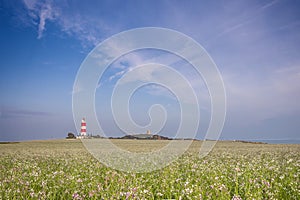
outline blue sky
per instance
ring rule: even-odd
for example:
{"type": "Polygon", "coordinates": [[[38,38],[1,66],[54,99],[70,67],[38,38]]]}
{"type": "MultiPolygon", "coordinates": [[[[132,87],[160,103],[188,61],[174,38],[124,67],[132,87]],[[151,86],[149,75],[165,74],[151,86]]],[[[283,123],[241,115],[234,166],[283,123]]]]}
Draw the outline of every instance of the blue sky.
{"type": "MultiPolygon", "coordinates": [[[[72,91],[77,72],[88,53],[99,43],[112,35],[129,29],[149,26],[169,28],[183,33],[191,37],[204,47],[218,67],[223,78],[227,97],[227,115],[221,139],[299,139],[300,117],[300,2],[296,0],[218,1],[63,1],[5,0],[0,2],[0,64],[1,70],[0,79],[1,97],[0,140],[17,140],[63,138],[70,131],[76,133],[72,112],[72,91]]],[[[96,94],[96,107],[99,120],[108,134],[114,136],[122,134],[115,124],[109,111],[110,103],[109,98],[115,83],[127,72],[135,66],[149,61],[167,64],[173,55],[163,52],[151,50],[143,50],[125,55],[112,64],[100,81],[96,94]]],[[[136,92],[130,105],[133,119],[141,125],[146,125],[150,117],[144,114],[151,105],[159,103],[165,106],[169,120],[161,133],[171,137],[174,130],[178,125],[178,103],[167,89],[155,85],[151,85],[136,92]]],[[[178,70],[190,80],[201,102],[200,106],[201,118],[198,138],[201,138],[210,118],[209,95],[200,77],[196,77],[187,64],[182,61],[170,67],[178,70]]]]}

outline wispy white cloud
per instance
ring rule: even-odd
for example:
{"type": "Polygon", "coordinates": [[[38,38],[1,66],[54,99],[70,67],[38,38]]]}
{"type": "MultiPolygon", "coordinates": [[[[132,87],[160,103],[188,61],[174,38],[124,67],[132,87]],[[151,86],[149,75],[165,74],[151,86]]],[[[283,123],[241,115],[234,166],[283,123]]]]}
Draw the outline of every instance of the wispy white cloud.
{"type": "Polygon", "coordinates": [[[137,53],[130,53],[128,54],[123,56],[119,58],[118,59],[112,66],[113,69],[117,70],[114,74],[109,77],[108,80],[111,81],[122,76],[124,74],[130,71],[135,67],[140,65],[144,63],[146,58],[141,54],[137,53]]]}
{"type": "Polygon", "coordinates": [[[113,28],[105,23],[101,18],[97,18],[90,16],[86,14],[82,14],[79,12],[74,13],[70,12],[65,12],[65,9],[68,8],[68,2],[62,1],[58,3],[54,1],[50,0],[39,1],[35,0],[23,0],[24,4],[28,11],[28,16],[32,19],[28,19],[31,23],[37,27],[38,40],[43,37],[43,33],[47,30],[47,22],[52,22],[56,24],[60,29],[63,33],[76,38],[81,41],[82,45],[85,47],[94,46],[98,44],[103,38],[103,33],[110,34],[114,29],[118,29],[118,27],[115,23],[114,28],[113,28]]]}
{"type": "Polygon", "coordinates": [[[39,0],[23,0],[24,4],[26,5],[28,9],[33,10],[34,10],[37,5],[38,1],[39,0]]]}
{"type": "Polygon", "coordinates": [[[38,36],[39,40],[41,38],[43,33],[45,29],[46,21],[49,20],[54,20],[57,16],[58,14],[49,3],[43,5],[40,11],[39,18],[38,36]]]}
{"type": "Polygon", "coordinates": [[[148,62],[147,67],[143,65],[133,68],[128,73],[124,73],[123,76],[118,83],[118,85],[124,85],[138,82],[142,82],[149,83],[145,89],[145,93],[146,92],[151,95],[168,97],[173,100],[176,98],[171,94],[173,93],[183,101],[184,103],[193,104],[195,103],[194,95],[196,93],[188,78],[173,68],[169,67],[170,68],[163,67],[160,65],[154,63],[150,64],[148,62]],[[154,86],[153,83],[159,84],[154,86]],[[191,92],[194,91],[195,93],[191,92]]]}
{"type": "MultiPolygon", "coordinates": [[[[95,46],[102,40],[104,35],[103,33],[110,34],[108,33],[115,32],[112,30],[114,29],[109,26],[103,21],[100,18],[96,20],[85,15],[76,14],[72,16],[67,15],[63,15],[58,19],[58,23],[61,28],[62,31],[67,34],[71,36],[74,36],[81,41],[82,41],[83,46],[91,46],[89,45],[95,46]]],[[[115,27],[116,27],[117,30],[117,24],[115,27]]]]}
{"type": "Polygon", "coordinates": [[[38,26],[38,34],[37,38],[39,39],[42,38],[44,32],[46,27],[46,22],[49,21],[53,21],[57,19],[60,15],[60,13],[58,9],[54,7],[52,1],[44,1],[28,0],[24,0],[24,3],[28,10],[28,14],[32,19],[34,24],[38,26]]]}
{"type": "Polygon", "coordinates": [[[2,105],[0,115],[1,118],[11,118],[30,117],[39,116],[37,117],[46,116],[51,116],[54,114],[47,112],[39,111],[24,109],[9,107],[3,107],[2,105]]]}
{"type": "Polygon", "coordinates": [[[116,78],[117,77],[118,77],[124,74],[127,70],[128,69],[120,71],[109,77],[109,81],[110,81],[116,78]]]}
{"type": "Polygon", "coordinates": [[[249,40],[258,40],[268,29],[266,25],[263,20],[266,20],[264,15],[266,11],[270,9],[277,4],[281,2],[277,0],[273,0],[264,4],[258,3],[254,1],[246,3],[238,1],[226,2],[226,6],[223,6],[222,15],[221,13],[219,17],[223,19],[213,25],[217,27],[215,32],[209,37],[208,42],[212,44],[216,41],[221,41],[221,38],[225,38],[233,43],[243,43],[249,40]]]}
{"type": "Polygon", "coordinates": [[[300,66],[294,66],[292,67],[285,67],[267,72],[263,77],[259,77],[252,73],[246,72],[242,74],[232,72],[224,74],[224,80],[227,92],[229,111],[233,115],[240,119],[242,115],[244,123],[264,120],[266,119],[279,117],[281,116],[294,114],[300,112],[300,104],[299,106],[300,98],[300,66]]]}
{"type": "Polygon", "coordinates": [[[277,28],[277,30],[283,30],[296,28],[298,26],[299,28],[300,24],[300,20],[296,20],[296,21],[291,22],[287,24],[280,26],[282,27],[277,28]]]}
{"type": "Polygon", "coordinates": [[[174,98],[174,99],[176,98],[172,96],[174,95],[171,95],[167,89],[161,86],[153,84],[149,85],[148,84],[145,88],[147,93],[155,96],[165,96],[170,98],[174,98]]]}
{"type": "MultiPolygon", "coordinates": [[[[210,99],[208,91],[204,81],[201,76],[192,66],[181,58],[173,54],[165,52],[159,52],[151,50],[146,50],[145,52],[137,51],[129,53],[122,57],[118,60],[112,66],[113,69],[118,69],[107,79],[110,81],[121,78],[129,73],[137,67],[149,63],[158,63],[170,67],[186,78],[190,86],[183,84],[177,79],[159,68],[145,68],[142,70],[135,70],[134,75],[130,75],[131,79],[127,78],[125,82],[123,81],[122,83],[128,82],[133,82],[138,80],[145,81],[157,82],[158,83],[163,80],[168,80],[169,84],[177,90],[175,91],[181,91],[179,96],[185,96],[184,98],[186,102],[192,102],[192,96],[184,95],[184,93],[192,88],[200,101],[200,107],[204,109],[209,108],[210,103],[210,99]],[[190,88],[185,88],[187,87],[192,87],[190,88]]],[[[151,85],[145,88],[145,92],[151,95],[168,97],[174,100],[175,97],[170,93],[167,89],[160,86],[151,85]]]]}
{"type": "MultiPolygon", "coordinates": [[[[77,94],[83,91],[84,91],[84,90],[80,84],[75,85],[77,86],[73,86],[73,90],[68,94],[72,95],[77,94]]],[[[100,83],[97,87],[97,88],[100,87],[100,83]]]]}
{"type": "Polygon", "coordinates": [[[266,9],[278,3],[280,1],[278,0],[274,0],[272,1],[267,3],[260,8],[262,10],[266,9]]]}

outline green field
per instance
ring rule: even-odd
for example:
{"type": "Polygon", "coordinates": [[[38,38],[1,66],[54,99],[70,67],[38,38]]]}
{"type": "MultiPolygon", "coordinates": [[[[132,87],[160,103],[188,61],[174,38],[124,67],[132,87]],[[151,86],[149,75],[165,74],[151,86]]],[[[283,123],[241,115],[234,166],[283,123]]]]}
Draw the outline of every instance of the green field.
{"type": "MultiPolygon", "coordinates": [[[[0,199],[240,199],[300,199],[300,145],[284,145],[256,144],[236,142],[218,142],[212,152],[207,156],[201,159],[197,156],[201,142],[195,141],[184,155],[165,168],[149,173],[139,173],[135,174],[117,171],[103,165],[90,155],[79,140],[54,140],[52,141],[37,141],[6,144],[0,144],[0,199]]],[[[167,141],[127,140],[113,140],[114,143],[124,149],[137,152],[142,151],[150,151],[164,146],[167,141]]]]}

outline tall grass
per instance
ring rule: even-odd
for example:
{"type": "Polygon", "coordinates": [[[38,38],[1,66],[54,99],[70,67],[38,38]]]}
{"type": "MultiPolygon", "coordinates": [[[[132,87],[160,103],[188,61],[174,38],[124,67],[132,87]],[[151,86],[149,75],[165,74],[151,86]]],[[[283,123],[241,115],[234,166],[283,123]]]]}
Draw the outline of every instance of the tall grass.
{"type": "MultiPolygon", "coordinates": [[[[46,141],[24,142],[12,144],[0,144],[0,199],[300,199],[300,145],[284,145],[250,144],[235,142],[219,142],[211,153],[201,160],[198,156],[198,151],[202,142],[194,142],[188,151],[180,158],[161,170],[148,173],[140,173],[136,174],[117,171],[106,167],[91,156],[85,149],[79,140],[57,140],[55,141],[46,141]]],[[[136,140],[128,142],[116,140],[114,142],[122,148],[138,151],[144,149],[151,149],[151,145],[155,148],[162,146],[164,141],[153,141],[149,142],[136,140]]]]}

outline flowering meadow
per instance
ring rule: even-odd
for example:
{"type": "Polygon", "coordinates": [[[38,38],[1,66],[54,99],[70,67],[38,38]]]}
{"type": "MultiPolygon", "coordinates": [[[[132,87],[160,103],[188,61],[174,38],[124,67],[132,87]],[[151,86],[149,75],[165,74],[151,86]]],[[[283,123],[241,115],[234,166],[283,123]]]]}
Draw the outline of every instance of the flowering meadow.
{"type": "MultiPolygon", "coordinates": [[[[135,199],[268,199],[300,199],[300,145],[282,145],[258,144],[224,141],[218,143],[209,155],[203,158],[198,158],[198,152],[201,145],[201,141],[194,141],[188,151],[182,156],[163,169],[147,173],[129,173],[114,170],[103,165],[90,155],[79,140],[53,140],[51,141],[36,141],[4,144],[0,144],[0,199],[135,199]]],[[[142,146],[151,149],[151,145],[167,142],[168,141],[153,141],[147,146],[147,141],[114,140],[119,145],[137,152],[142,146]]]]}

